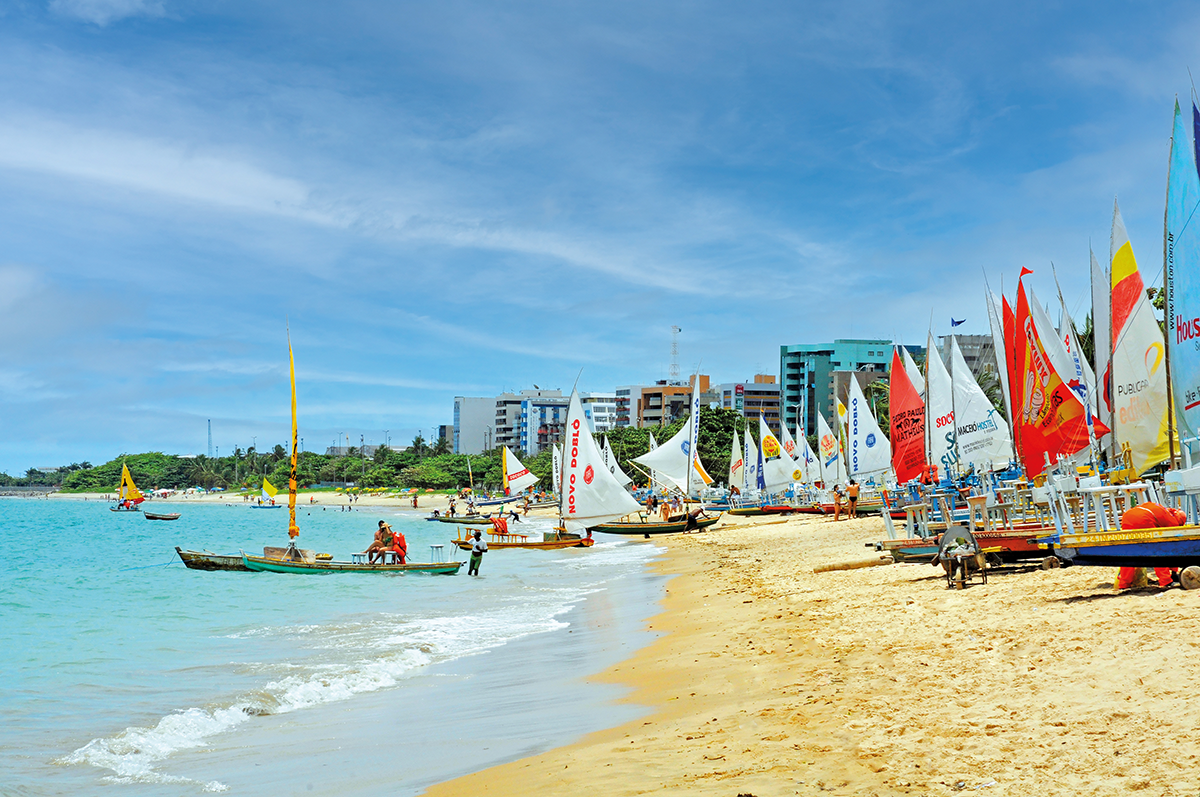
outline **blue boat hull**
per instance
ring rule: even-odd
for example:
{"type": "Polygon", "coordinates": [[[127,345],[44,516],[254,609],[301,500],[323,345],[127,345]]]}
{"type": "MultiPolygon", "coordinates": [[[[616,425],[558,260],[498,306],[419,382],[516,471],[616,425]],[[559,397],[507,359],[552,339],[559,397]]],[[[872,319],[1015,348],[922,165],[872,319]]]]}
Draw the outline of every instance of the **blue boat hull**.
{"type": "Polygon", "coordinates": [[[1117,567],[1174,567],[1181,568],[1200,564],[1200,540],[1188,539],[1176,541],[1162,541],[1078,547],[1051,546],[1053,554],[1071,565],[1117,567]]]}

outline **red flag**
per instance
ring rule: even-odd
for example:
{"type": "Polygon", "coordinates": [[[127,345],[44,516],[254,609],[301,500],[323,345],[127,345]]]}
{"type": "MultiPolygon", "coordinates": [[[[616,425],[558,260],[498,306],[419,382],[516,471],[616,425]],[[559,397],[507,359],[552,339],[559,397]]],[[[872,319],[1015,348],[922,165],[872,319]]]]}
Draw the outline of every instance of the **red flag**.
{"type": "MultiPolygon", "coordinates": [[[[1028,479],[1041,474],[1045,468],[1046,454],[1053,463],[1058,457],[1076,453],[1089,445],[1086,417],[1087,410],[1056,369],[1048,354],[1042,337],[1031,316],[1023,283],[1019,283],[1017,295],[1015,364],[1018,381],[1013,383],[1013,394],[1019,394],[1019,412],[1014,407],[1014,425],[1020,429],[1021,455],[1028,479]]],[[[1050,330],[1051,337],[1057,336],[1050,330]]]]}
{"type": "Polygon", "coordinates": [[[1034,273],[1032,270],[1022,266],[1021,274],[1020,272],[1020,277],[1023,277],[1027,275],[1031,275],[1034,273]]]}
{"type": "Polygon", "coordinates": [[[902,484],[912,479],[920,477],[926,465],[925,438],[925,416],[924,403],[908,376],[898,349],[894,349],[889,382],[890,438],[892,449],[892,464],[898,482],[902,484]]]}

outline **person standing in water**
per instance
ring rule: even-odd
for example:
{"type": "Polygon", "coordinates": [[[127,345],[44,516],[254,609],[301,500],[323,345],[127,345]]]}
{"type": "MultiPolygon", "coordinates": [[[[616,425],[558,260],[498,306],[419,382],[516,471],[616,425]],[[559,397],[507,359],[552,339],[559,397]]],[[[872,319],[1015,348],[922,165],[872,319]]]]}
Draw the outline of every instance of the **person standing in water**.
{"type": "Polygon", "coordinates": [[[469,563],[468,575],[478,575],[479,571],[479,567],[484,553],[488,550],[486,541],[482,537],[482,533],[477,530],[474,533],[474,542],[469,563]]]}

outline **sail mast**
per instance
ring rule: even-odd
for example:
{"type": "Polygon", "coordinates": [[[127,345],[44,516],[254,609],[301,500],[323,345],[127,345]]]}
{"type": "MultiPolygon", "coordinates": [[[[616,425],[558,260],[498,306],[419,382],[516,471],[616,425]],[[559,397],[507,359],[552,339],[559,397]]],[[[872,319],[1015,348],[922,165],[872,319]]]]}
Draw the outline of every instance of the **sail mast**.
{"type": "Polygon", "coordinates": [[[293,540],[300,535],[296,520],[297,480],[298,441],[297,407],[294,356],[290,339],[290,328],[287,333],[288,340],[291,393],[292,436],[289,481],[289,523],[288,532],[289,538],[293,540]]]}

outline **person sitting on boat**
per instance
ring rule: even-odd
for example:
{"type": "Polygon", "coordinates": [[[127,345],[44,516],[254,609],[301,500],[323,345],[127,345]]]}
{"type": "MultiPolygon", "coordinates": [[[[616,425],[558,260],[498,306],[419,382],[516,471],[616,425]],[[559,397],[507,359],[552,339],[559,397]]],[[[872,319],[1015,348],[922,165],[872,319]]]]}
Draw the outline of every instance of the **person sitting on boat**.
{"type": "Polygon", "coordinates": [[[366,551],[368,555],[368,562],[375,565],[377,558],[381,563],[384,559],[384,555],[386,550],[390,549],[393,543],[393,536],[391,531],[385,521],[381,520],[373,542],[366,551]]]}
{"type": "Polygon", "coordinates": [[[401,532],[392,530],[389,524],[385,524],[385,527],[392,532],[393,538],[392,545],[389,550],[393,552],[396,564],[405,564],[407,555],[407,544],[405,536],[401,532]]]}

